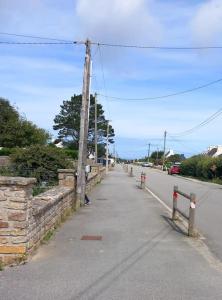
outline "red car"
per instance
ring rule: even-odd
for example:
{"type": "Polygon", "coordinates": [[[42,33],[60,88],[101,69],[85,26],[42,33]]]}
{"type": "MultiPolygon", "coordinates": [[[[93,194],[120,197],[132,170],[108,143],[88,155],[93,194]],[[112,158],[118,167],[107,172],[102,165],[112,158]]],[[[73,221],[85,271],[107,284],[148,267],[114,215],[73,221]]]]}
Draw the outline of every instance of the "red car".
{"type": "Polygon", "coordinates": [[[176,174],[180,174],[180,170],[181,172],[180,167],[181,166],[175,165],[171,166],[168,170],[168,174],[171,175],[176,174]]]}

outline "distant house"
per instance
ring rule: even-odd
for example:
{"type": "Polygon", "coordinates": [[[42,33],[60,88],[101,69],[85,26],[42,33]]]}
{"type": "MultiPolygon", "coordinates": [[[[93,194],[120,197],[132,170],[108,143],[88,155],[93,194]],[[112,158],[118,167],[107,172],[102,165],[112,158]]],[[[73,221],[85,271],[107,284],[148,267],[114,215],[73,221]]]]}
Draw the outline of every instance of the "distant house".
{"type": "Polygon", "coordinates": [[[55,143],[55,146],[58,148],[64,148],[63,142],[61,141],[57,143],[55,143]]]}
{"type": "Polygon", "coordinates": [[[174,155],[174,151],[173,150],[169,150],[166,154],[165,157],[167,158],[173,155],[174,155]]]}
{"type": "Polygon", "coordinates": [[[207,151],[204,153],[208,156],[213,157],[217,157],[222,156],[222,145],[218,145],[216,146],[212,146],[208,147],[207,151]]]}

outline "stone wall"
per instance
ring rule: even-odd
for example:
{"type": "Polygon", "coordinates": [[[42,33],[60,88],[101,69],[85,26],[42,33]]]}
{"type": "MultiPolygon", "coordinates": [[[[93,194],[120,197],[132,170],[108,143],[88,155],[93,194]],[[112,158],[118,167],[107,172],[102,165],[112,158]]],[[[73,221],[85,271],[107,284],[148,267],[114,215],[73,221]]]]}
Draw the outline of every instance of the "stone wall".
{"type": "MultiPolygon", "coordinates": [[[[33,186],[36,182],[36,178],[8,177],[0,176],[0,260],[5,264],[10,264],[14,262],[18,262],[26,258],[27,255],[33,252],[39,245],[46,235],[58,225],[75,207],[75,183],[74,170],[59,170],[59,185],[33,198],[32,193],[33,186]]],[[[87,193],[105,176],[105,169],[97,166],[97,172],[92,173],[89,178],[87,186],[87,193]]]]}

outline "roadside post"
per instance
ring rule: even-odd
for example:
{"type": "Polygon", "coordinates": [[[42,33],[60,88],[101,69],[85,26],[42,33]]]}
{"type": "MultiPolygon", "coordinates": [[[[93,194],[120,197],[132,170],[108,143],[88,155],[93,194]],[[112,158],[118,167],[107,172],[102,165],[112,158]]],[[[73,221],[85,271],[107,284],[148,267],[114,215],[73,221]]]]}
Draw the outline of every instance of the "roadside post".
{"type": "Polygon", "coordinates": [[[172,220],[177,220],[177,207],[178,191],[178,186],[174,186],[173,197],[173,207],[172,220]]]}
{"type": "Polygon", "coordinates": [[[193,237],[197,236],[196,235],[195,224],[195,218],[196,200],[196,196],[194,193],[190,193],[190,195],[187,194],[183,192],[178,189],[178,186],[174,186],[173,193],[173,204],[172,219],[173,221],[178,219],[177,214],[179,214],[183,217],[188,221],[188,236],[193,237]],[[178,195],[179,195],[189,200],[190,201],[189,214],[188,216],[182,211],[178,208],[178,195]]]}
{"type": "Polygon", "coordinates": [[[141,189],[145,189],[146,173],[142,172],[141,175],[141,189]]]}
{"type": "Polygon", "coordinates": [[[195,228],[194,230],[195,216],[196,201],[196,197],[195,194],[191,193],[190,196],[190,203],[189,216],[189,220],[188,235],[191,236],[195,236],[195,228]]]}
{"type": "Polygon", "coordinates": [[[130,167],[130,171],[129,176],[132,177],[133,177],[133,167],[130,167]]]}

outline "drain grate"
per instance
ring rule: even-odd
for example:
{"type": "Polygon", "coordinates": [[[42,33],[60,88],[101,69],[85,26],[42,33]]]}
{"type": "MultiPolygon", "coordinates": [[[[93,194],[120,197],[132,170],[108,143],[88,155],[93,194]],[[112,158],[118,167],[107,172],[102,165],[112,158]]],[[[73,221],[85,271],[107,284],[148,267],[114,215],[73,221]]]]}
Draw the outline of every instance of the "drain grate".
{"type": "Polygon", "coordinates": [[[102,201],[107,200],[107,198],[97,198],[96,200],[102,201]]]}
{"type": "Polygon", "coordinates": [[[87,235],[83,235],[81,239],[82,240],[91,240],[89,241],[94,240],[102,240],[102,236],[87,235]]]}

